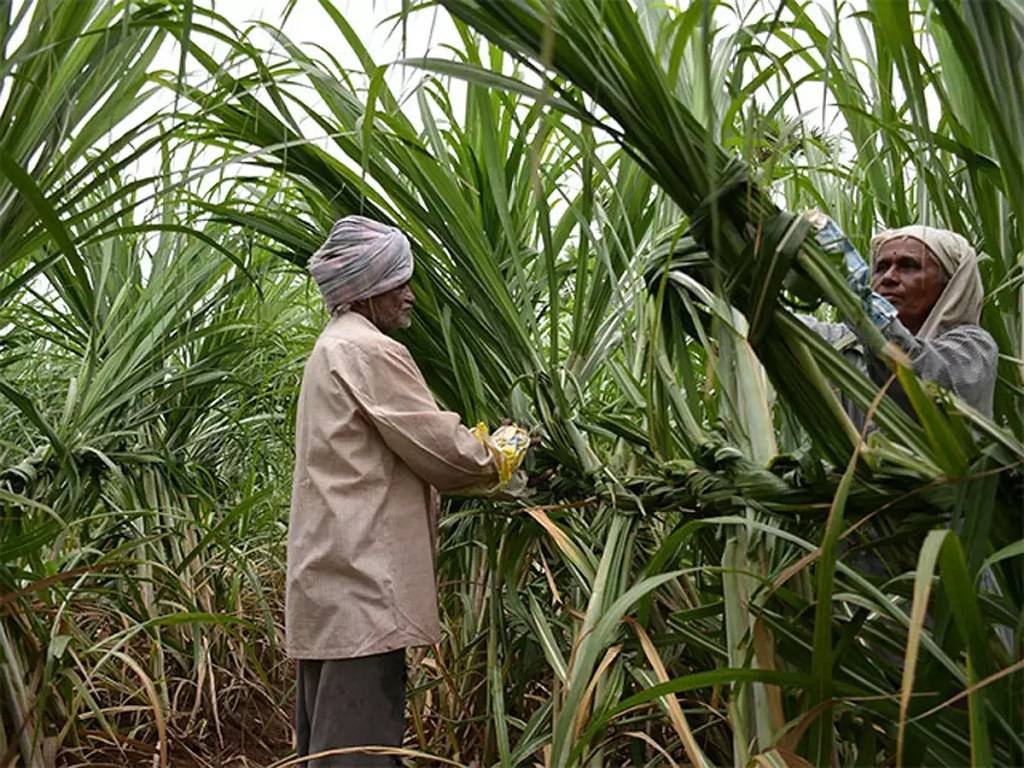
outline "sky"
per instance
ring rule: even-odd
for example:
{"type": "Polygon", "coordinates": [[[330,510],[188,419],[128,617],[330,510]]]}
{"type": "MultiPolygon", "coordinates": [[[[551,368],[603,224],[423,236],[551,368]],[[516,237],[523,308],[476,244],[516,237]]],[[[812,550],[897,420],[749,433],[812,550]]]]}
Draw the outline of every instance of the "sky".
{"type": "MultiPolygon", "coordinates": [[[[378,65],[388,64],[385,75],[389,87],[400,98],[413,92],[415,83],[424,74],[413,67],[395,65],[400,59],[447,55],[443,50],[444,43],[457,44],[458,36],[454,26],[444,11],[437,7],[415,11],[404,25],[398,17],[403,8],[403,0],[332,0],[334,6],[353,29],[378,65]]],[[[267,26],[279,31],[294,43],[315,56],[321,55],[313,47],[319,47],[338,59],[342,66],[361,71],[360,62],[319,0],[196,0],[196,5],[207,8],[222,16],[234,26],[250,34],[254,43],[265,49],[274,46],[273,38],[263,27],[267,26]]],[[[168,40],[154,61],[153,67],[178,75],[181,66],[180,49],[175,40],[168,40]]],[[[340,155],[310,117],[299,119],[306,137],[351,166],[353,161],[340,155]]],[[[225,43],[206,37],[196,38],[214,59],[226,59],[229,49],[225,43]]],[[[158,173],[160,158],[155,155],[141,159],[132,169],[140,177],[158,173]]],[[[191,82],[200,82],[208,76],[198,62],[188,59],[185,68],[191,82]]],[[[172,104],[174,97],[169,94],[140,109],[139,117],[172,104]]],[[[197,163],[182,153],[175,164],[180,169],[197,163]]],[[[135,210],[135,217],[141,220],[151,213],[146,205],[135,210]]],[[[453,87],[454,104],[461,107],[460,85],[453,87]]],[[[310,90],[311,103],[319,102],[318,96],[310,90]]],[[[415,110],[409,110],[409,117],[416,123],[415,110]]]]}
{"type": "MultiPolygon", "coordinates": [[[[394,64],[402,59],[430,56],[450,58],[444,44],[461,45],[455,28],[445,11],[433,6],[416,11],[403,24],[399,17],[405,2],[401,0],[333,0],[333,4],[353,28],[377,64],[389,64],[385,76],[390,87],[399,97],[410,93],[423,73],[415,68],[394,64]]],[[[266,24],[278,29],[292,41],[309,50],[311,46],[319,46],[339,59],[343,66],[360,69],[358,58],[351,50],[319,0],[198,0],[197,5],[207,6],[241,29],[250,29],[255,41],[263,47],[270,44],[270,35],[254,26],[266,24]]],[[[836,130],[837,109],[822,101],[820,85],[809,83],[800,88],[801,106],[806,110],[805,123],[809,126],[821,125],[832,131],[836,130]]],[[[177,45],[169,44],[162,50],[155,63],[158,67],[177,73],[180,65],[177,45]]],[[[204,48],[215,57],[226,56],[227,46],[218,42],[204,41],[204,48]]],[[[449,94],[458,113],[461,106],[461,84],[455,82],[449,94]]],[[[741,10],[754,6],[765,8],[765,0],[739,0],[736,4],[741,10]]],[[[199,75],[200,66],[192,60],[186,65],[189,71],[199,75]]],[[[309,138],[315,138],[319,131],[308,118],[309,138]]],[[[670,0],[669,4],[687,6],[687,0],[670,0]]],[[[406,113],[415,123],[417,118],[415,108],[406,113]]]]}
{"type": "MultiPolygon", "coordinates": [[[[446,12],[435,6],[414,11],[404,25],[399,19],[403,5],[428,5],[407,0],[332,0],[333,4],[352,26],[378,64],[388,64],[407,58],[430,56],[451,58],[444,49],[445,43],[461,47],[455,27],[446,12]]],[[[319,0],[198,0],[197,4],[207,4],[234,24],[244,28],[258,21],[278,25],[286,9],[290,9],[281,29],[292,41],[302,44],[318,45],[338,57],[343,65],[358,69],[360,63],[344,41],[319,0]]],[[[820,83],[810,82],[800,86],[798,94],[805,124],[809,128],[821,128],[828,132],[843,131],[843,122],[836,107],[823,98],[824,90],[820,83]]],[[[857,23],[852,19],[855,13],[866,8],[868,0],[811,0],[811,14],[816,6],[833,14],[835,6],[842,8],[840,33],[845,44],[856,58],[866,50],[857,23]]],[[[392,65],[387,68],[386,77],[389,85],[396,94],[407,94],[421,75],[415,68],[392,65]]],[[[731,0],[738,15],[750,13],[752,18],[773,12],[777,0],[731,0]]],[[[177,52],[169,48],[160,59],[168,69],[178,70],[177,52]]],[[[786,67],[797,80],[803,75],[800,58],[791,58],[786,67]]],[[[691,0],[666,0],[653,4],[685,8],[691,4],[691,0]]],[[[459,92],[456,84],[454,95],[458,106],[459,92]]],[[[733,25],[725,22],[726,31],[733,25]]]]}
{"type": "MultiPolygon", "coordinates": [[[[377,64],[388,64],[385,77],[391,89],[399,98],[412,93],[423,72],[415,68],[394,64],[402,59],[431,56],[451,58],[445,44],[462,47],[454,25],[445,11],[435,6],[416,11],[403,23],[401,16],[404,0],[333,0],[333,5],[351,25],[377,64]]],[[[359,62],[319,0],[198,0],[197,4],[210,8],[241,29],[249,29],[260,48],[270,47],[272,37],[257,26],[264,23],[276,29],[308,51],[317,46],[337,57],[343,66],[360,71],[359,62]]],[[[837,109],[823,98],[823,87],[817,83],[805,83],[798,92],[805,123],[809,128],[822,127],[830,133],[842,130],[842,122],[837,109]]],[[[304,133],[342,161],[351,165],[352,161],[339,155],[310,118],[305,118],[304,133]]],[[[168,44],[158,57],[156,65],[176,74],[180,65],[177,45],[168,44]]],[[[757,9],[760,15],[770,11],[771,0],[733,0],[740,12],[757,9]]],[[[448,91],[457,115],[461,111],[463,86],[456,80],[448,91]]],[[[204,42],[205,49],[215,57],[227,55],[227,46],[217,42],[204,42]]],[[[138,174],[156,171],[155,159],[140,163],[138,174]]],[[[843,31],[846,44],[858,37],[856,24],[843,31]]],[[[801,77],[799,59],[789,59],[794,78],[801,77]]],[[[414,102],[406,113],[415,125],[419,121],[414,102]]],[[[195,61],[189,61],[187,69],[199,76],[201,68],[195,61]]],[[[863,0],[847,1],[847,15],[863,0]]],[[[669,5],[688,6],[688,0],[668,0],[669,5]]],[[[831,9],[833,0],[817,0],[831,9]]],[[[315,103],[319,97],[310,91],[310,99],[315,103]]]]}
{"type": "MultiPolygon", "coordinates": [[[[446,12],[434,6],[414,11],[405,24],[399,18],[404,6],[427,5],[409,0],[323,0],[331,2],[353,28],[378,64],[394,63],[405,57],[448,56],[444,44],[461,45],[454,26],[446,12]]],[[[241,29],[250,29],[261,23],[277,28],[293,41],[303,46],[319,46],[338,58],[343,65],[356,69],[360,64],[319,0],[196,0],[196,6],[210,8],[241,29]]],[[[810,83],[802,86],[800,92],[805,124],[812,128],[820,126],[830,131],[841,130],[837,110],[822,99],[820,85],[810,83]]],[[[385,72],[389,86],[398,95],[409,93],[422,73],[412,67],[392,65],[385,72]]],[[[180,52],[170,39],[156,59],[155,66],[176,73],[179,69],[180,52]]],[[[761,13],[770,12],[776,0],[731,0],[740,13],[756,8],[761,13]]],[[[843,41],[855,50],[861,49],[856,23],[848,21],[842,28],[843,41]]],[[[204,38],[203,47],[215,57],[226,56],[227,45],[204,38]]],[[[866,0],[839,0],[847,20],[855,11],[866,4],[866,0]]],[[[269,43],[269,35],[257,29],[251,32],[258,43],[269,43]]],[[[687,7],[691,0],[665,0],[664,5],[687,7]]],[[[814,4],[831,9],[837,0],[814,0],[814,4]]],[[[23,6],[36,0],[13,0],[14,13],[23,6]]],[[[201,67],[194,61],[189,61],[186,68],[198,74],[201,67]]],[[[798,59],[789,61],[796,77],[800,76],[798,59]]],[[[456,101],[459,95],[457,84],[453,89],[456,101]]]]}
{"type": "MultiPolygon", "coordinates": [[[[443,10],[433,6],[416,11],[403,23],[399,15],[409,0],[333,0],[333,5],[350,25],[378,64],[389,64],[385,76],[391,89],[400,97],[411,93],[423,73],[417,68],[393,64],[402,59],[428,56],[451,57],[443,46],[450,43],[462,48],[454,25],[443,10]]],[[[356,70],[360,69],[359,62],[319,0],[197,0],[196,5],[209,8],[242,30],[249,30],[260,47],[270,47],[271,35],[258,27],[264,24],[276,29],[307,50],[316,45],[339,59],[342,65],[356,70]]],[[[800,95],[805,124],[809,127],[823,126],[829,133],[842,129],[837,110],[822,98],[820,85],[809,83],[802,87],[800,95]]],[[[169,39],[153,65],[177,75],[180,65],[180,52],[175,41],[169,39]]],[[[227,59],[228,45],[206,38],[196,38],[215,59],[227,59]]],[[[155,156],[141,160],[135,170],[138,177],[158,172],[160,157],[155,156]]],[[[774,0],[733,0],[741,11],[755,6],[764,12],[774,0]]],[[[205,75],[197,61],[189,59],[185,62],[192,82],[200,82],[205,75]]],[[[454,81],[449,93],[458,114],[461,103],[461,84],[454,81]]],[[[844,40],[848,44],[857,37],[856,25],[843,29],[844,40]]],[[[307,137],[316,140],[320,131],[307,117],[307,137]]],[[[155,108],[159,101],[145,105],[140,111],[138,119],[155,108]]],[[[15,13],[25,3],[34,0],[14,0],[15,13]]],[[[687,6],[689,0],[668,0],[669,4],[687,6]]],[[[169,105],[174,98],[169,93],[162,96],[163,104],[169,105]]],[[[847,15],[863,0],[854,0],[854,5],[847,5],[847,15]]],[[[413,108],[406,112],[415,123],[417,110],[413,108]]],[[[834,0],[816,0],[830,8],[834,0]]],[[[318,142],[327,149],[331,144],[324,139],[318,142]]],[[[315,103],[317,94],[311,93],[310,98],[315,103]]]]}
{"type": "MultiPolygon", "coordinates": [[[[442,45],[457,43],[458,37],[453,24],[444,11],[436,7],[414,12],[405,25],[397,17],[402,10],[404,0],[333,0],[333,4],[353,28],[377,64],[389,64],[403,59],[430,56],[444,56],[442,45]]],[[[278,28],[292,41],[306,47],[310,45],[319,46],[338,58],[342,65],[355,69],[359,68],[359,60],[344,40],[320,0],[293,0],[294,5],[288,0],[205,0],[206,5],[238,27],[244,29],[262,23],[278,28]]],[[[386,74],[390,86],[397,93],[404,92],[418,77],[415,69],[402,66],[389,66],[386,74]]],[[[178,70],[178,49],[169,45],[158,58],[159,64],[170,70],[178,70]]],[[[217,43],[210,52],[226,52],[226,46],[217,43]]],[[[254,31],[257,40],[269,41],[269,36],[254,31]]]]}

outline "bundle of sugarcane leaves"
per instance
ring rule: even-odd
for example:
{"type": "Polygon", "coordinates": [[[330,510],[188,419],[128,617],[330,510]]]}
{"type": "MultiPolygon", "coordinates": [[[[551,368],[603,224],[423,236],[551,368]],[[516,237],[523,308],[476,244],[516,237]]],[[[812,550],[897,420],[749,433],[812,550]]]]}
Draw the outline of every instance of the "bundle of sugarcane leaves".
{"type": "MultiPolygon", "coordinates": [[[[1014,436],[918,379],[871,323],[834,260],[814,240],[804,219],[776,207],[752,180],[743,163],[726,153],[676,96],[636,14],[629,3],[575,2],[440,0],[451,13],[511,53],[540,77],[557,97],[552,105],[607,130],[688,216],[689,228],[655,251],[646,277],[653,294],[662,295],[665,320],[662,337],[680,336],[689,329],[685,312],[672,310],[673,277],[683,274],[725,298],[749,320],[748,339],[779,397],[806,431],[814,454],[841,469],[855,451],[863,452],[854,469],[858,479],[872,479],[863,494],[919,494],[914,487],[966,479],[979,471],[1001,476],[993,467],[1014,467],[1024,459],[1024,448],[1014,436]],[[912,417],[886,397],[875,402],[879,389],[782,305],[792,300],[831,304],[874,353],[890,363],[915,409],[912,417]],[[879,433],[867,447],[836,401],[834,389],[844,392],[861,410],[871,410],[879,433]],[[608,115],[596,118],[568,84],[589,95],[608,115]]],[[[699,429],[689,436],[691,452],[706,435],[699,429]]],[[[695,458],[695,469],[713,470],[719,461],[708,463],[695,458]]],[[[811,490],[793,488],[788,493],[811,495],[811,490]]],[[[500,81],[500,76],[486,72],[490,84],[500,81]]],[[[1003,487],[1013,487],[1014,479],[1004,479],[1003,487]]],[[[963,494],[948,488],[944,496],[963,494]]]]}
{"type": "MultiPolygon", "coordinates": [[[[828,382],[845,392],[860,407],[867,410],[878,390],[780,305],[786,288],[805,300],[830,302],[873,352],[898,366],[880,333],[872,324],[832,258],[809,235],[803,219],[777,208],[751,179],[744,164],[718,147],[710,130],[701,125],[676,96],[631,4],[594,2],[546,3],[534,0],[488,3],[475,0],[440,0],[451,13],[510,52],[539,75],[558,98],[552,106],[571,110],[574,117],[596,124],[613,136],[689,217],[689,239],[706,252],[705,268],[685,271],[722,294],[749,319],[749,339],[783,402],[800,404],[797,414],[816,446],[837,465],[844,466],[859,438],[838,406],[828,382]],[[587,94],[607,112],[607,118],[597,118],[566,85],[566,81],[587,94]]],[[[931,466],[949,467],[930,427],[926,429],[885,399],[876,406],[875,423],[892,442],[927,460],[921,478],[927,480],[931,466]]],[[[661,266],[665,275],[676,267],[668,257],[661,266]]],[[[1018,451],[1020,446],[1010,439],[995,438],[1018,451]]],[[[487,72],[492,85],[501,78],[487,72]]]]}
{"type": "MultiPolygon", "coordinates": [[[[721,515],[755,509],[775,517],[798,530],[821,527],[832,508],[844,474],[811,452],[778,454],[765,466],[753,461],[719,435],[709,432],[692,457],[659,461],[651,458],[620,480],[597,474],[587,474],[561,463],[557,454],[542,446],[528,462],[531,489],[513,500],[544,507],[583,497],[603,502],[622,512],[649,515],[683,511],[686,519],[721,515]]],[[[918,545],[928,529],[955,524],[959,529],[970,489],[987,481],[985,504],[993,516],[986,529],[996,550],[1014,544],[1019,538],[1019,525],[1013,511],[1024,494],[1024,470],[1008,451],[990,448],[979,457],[964,476],[952,480],[941,475],[923,478],[918,468],[874,457],[844,493],[845,518],[854,531],[869,523],[872,535],[860,544],[883,551],[893,573],[912,568],[918,545]]],[[[881,457],[896,455],[879,447],[881,457]]]]}
{"type": "MultiPolygon", "coordinates": [[[[1023,757],[1020,707],[1012,704],[1010,675],[1019,667],[1019,638],[1008,646],[996,640],[998,624],[1019,629],[1020,586],[1019,471],[1024,452],[1017,437],[918,379],[871,324],[837,266],[815,242],[802,218],[778,209],[753,181],[743,164],[718,147],[713,136],[678,99],[632,5],[627,2],[518,0],[439,0],[452,14],[515,56],[542,80],[554,106],[607,131],[685,213],[690,224],[680,255],[673,244],[647,279],[657,296],[670,295],[679,276],[702,285],[742,313],[749,323],[748,339],[784,407],[800,423],[811,445],[806,456],[778,459],[769,466],[751,460],[678,412],[689,454],[687,461],[658,462],[657,451],[630,480],[595,482],[599,494],[621,509],[631,496],[637,509],[683,512],[683,521],[658,550],[661,558],[681,531],[704,522],[757,527],[759,512],[817,521],[808,531],[821,544],[774,581],[781,586],[796,571],[814,560],[815,593],[792,613],[762,614],[781,633],[798,617],[813,614],[813,631],[788,631],[791,642],[778,644],[784,656],[801,667],[810,647],[813,685],[801,708],[810,721],[804,755],[816,765],[834,764],[832,721],[815,715],[831,705],[835,680],[866,682],[881,656],[858,651],[858,662],[841,662],[871,611],[889,613],[899,631],[882,628],[876,638],[888,654],[903,655],[907,667],[888,664],[890,681],[872,689],[880,692],[898,680],[900,703],[861,704],[889,722],[898,719],[897,757],[949,764],[991,764],[1023,757]],[[874,353],[891,365],[915,412],[905,413],[782,305],[786,289],[802,301],[828,301],[874,353]],[[905,576],[885,588],[889,594],[912,596],[911,618],[899,617],[881,591],[837,559],[850,532],[869,517],[887,545],[904,548],[906,557],[886,563],[905,576]],[[947,709],[941,723],[920,725],[907,748],[904,722],[914,709],[915,661],[924,636],[930,654],[917,683],[945,696],[965,688],[969,711],[963,719],[947,709]],[[873,410],[877,432],[865,441],[838,406],[834,386],[864,411],[873,410]],[[861,607],[849,622],[832,611],[839,573],[861,593],[844,599],[861,607]],[[923,631],[931,583],[938,572],[944,597],[927,632],[923,631]],[[999,591],[980,601],[976,586],[991,569],[998,574],[999,591]],[[599,119],[577,95],[581,90],[608,115],[599,119]],[[843,628],[837,644],[834,620],[843,628]]],[[[955,8],[944,2],[942,20],[953,34],[965,33],[955,8]]],[[[697,745],[679,731],[694,765],[708,764],[697,745]]],[[[681,311],[663,336],[682,335],[690,328],[681,311]]],[[[770,527],[772,535],[795,539],[795,526],[770,527]]],[[[478,81],[498,84],[502,75],[486,73],[478,81]]],[[[720,562],[731,562],[728,546],[720,562]]]]}

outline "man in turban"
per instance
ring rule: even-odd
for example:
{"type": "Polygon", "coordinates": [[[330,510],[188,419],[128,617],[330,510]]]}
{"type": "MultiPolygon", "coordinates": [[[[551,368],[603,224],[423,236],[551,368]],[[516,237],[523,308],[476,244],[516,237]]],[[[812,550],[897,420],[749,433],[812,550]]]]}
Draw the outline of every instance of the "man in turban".
{"type": "MultiPolygon", "coordinates": [[[[414,267],[409,242],[400,230],[356,215],[339,220],[307,266],[333,316],[315,344],[306,366],[297,408],[296,455],[288,545],[286,588],[286,634],[288,655],[298,660],[297,737],[299,755],[362,745],[400,746],[403,740],[406,671],[404,648],[438,643],[439,633],[434,567],[435,488],[442,491],[493,483],[498,475],[491,451],[460,423],[459,415],[439,410],[407,348],[386,334],[409,325],[414,296],[408,285],[414,267]]],[[[357,752],[310,761],[310,766],[368,766],[400,764],[392,757],[357,752]]]]}
{"type": "MultiPolygon", "coordinates": [[[[917,225],[881,232],[871,240],[872,266],[868,267],[834,222],[816,212],[807,216],[818,229],[818,238],[824,247],[843,252],[851,287],[862,296],[865,308],[884,336],[908,354],[917,376],[942,386],[985,415],[991,416],[999,350],[990,334],[979,326],[984,295],[975,251],[963,237],[950,231],[917,225]]],[[[881,386],[890,378],[891,372],[879,359],[867,352],[845,324],[827,323],[804,317],[804,321],[881,386]]],[[[909,401],[897,382],[890,386],[889,395],[908,412],[912,412],[909,401]]],[[[863,428],[864,414],[844,396],[843,405],[858,428],[863,428]]]]}

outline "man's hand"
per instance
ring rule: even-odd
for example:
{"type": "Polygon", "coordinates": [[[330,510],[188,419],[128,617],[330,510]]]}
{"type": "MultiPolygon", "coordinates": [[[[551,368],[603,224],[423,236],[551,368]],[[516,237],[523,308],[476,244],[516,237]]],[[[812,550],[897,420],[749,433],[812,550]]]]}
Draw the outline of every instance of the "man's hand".
{"type": "Polygon", "coordinates": [[[872,290],[869,267],[850,240],[834,221],[818,209],[810,209],[803,214],[815,232],[816,241],[828,252],[841,254],[847,273],[847,282],[854,293],[860,297],[862,305],[874,325],[883,330],[897,317],[897,310],[889,301],[872,290]]]}
{"type": "Polygon", "coordinates": [[[488,430],[487,425],[481,422],[472,431],[475,437],[490,450],[496,467],[498,471],[499,481],[501,485],[508,483],[521,464],[531,444],[529,433],[523,428],[511,423],[501,426],[492,435],[488,430]]]}

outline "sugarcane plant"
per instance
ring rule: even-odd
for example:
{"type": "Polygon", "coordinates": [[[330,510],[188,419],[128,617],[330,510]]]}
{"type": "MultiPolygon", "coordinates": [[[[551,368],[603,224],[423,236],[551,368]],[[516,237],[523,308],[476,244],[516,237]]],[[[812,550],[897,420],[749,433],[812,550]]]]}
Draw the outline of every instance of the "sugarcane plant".
{"type": "MultiPolygon", "coordinates": [[[[1024,95],[1019,17],[1003,2],[869,2],[862,8],[794,2],[740,9],[707,0],[672,9],[650,2],[448,0],[405,10],[398,25],[449,14],[455,37],[444,53],[378,64],[340,8],[319,4],[359,66],[287,37],[283,21],[239,27],[201,3],[35,5],[33,27],[84,45],[131,30],[137,47],[167,35],[182,54],[177,71],[158,71],[141,59],[128,80],[173,98],[125,140],[89,150],[102,122],[34,144],[1,141],[0,213],[13,223],[3,234],[3,455],[0,659],[5,699],[0,751],[35,765],[56,748],[95,764],[103,740],[130,751],[148,742],[165,763],[181,750],[211,755],[230,729],[251,729],[267,746],[284,723],[289,674],[277,649],[292,412],[302,360],[326,317],[300,268],[338,216],[356,212],[401,226],[415,243],[417,307],[413,327],[402,335],[441,403],[473,422],[512,416],[541,438],[528,464],[533,487],[518,501],[450,498],[441,525],[442,644],[412,659],[409,747],[464,765],[740,765],[1013,764],[1021,761],[1021,460],[1021,113],[997,108],[1024,95]],[[830,211],[863,250],[873,229],[924,220],[958,229],[981,245],[988,299],[983,320],[1002,350],[994,420],[983,417],[917,379],[868,324],[841,271],[796,214],[810,205],[830,211]],[[907,415],[794,316],[794,309],[846,319],[893,367],[916,409],[907,415]],[[846,131],[810,130],[800,113],[795,63],[835,101],[846,131]],[[136,184],[118,183],[123,167],[145,153],[161,152],[160,173],[136,184]],[[871,412],[877,429],[860,435],[837,404],[834,387],[871,412]],[[849,49],[847,29],[860,30],[866,54],[849,49]],[[393,91],[395,72],[412,81],[406,93],[393,91]],[[129,212],[149,204],[141,225],[129,212]]],[[[64,70],[39,67],[50,44],[29,36],[3,72],[29,66],[66,103],[64,70]]],[[[32,137],[33,101],[22,94],[1,125],[32,137]]]]}
{"type": "MultiPolygon", "coordinates": [[[[820,433],[822,415],[802,381],[793,382],[791,361],[801,355],[798,347],[807,344],[831,379],[853,396],[857,385],[828,359],[830,350],[812,340],[788,314],[774,309],[790,271],[799,279],[807,280],[855,326],[856,312],[830,275],[829,266],[793,222],[769,203],[741,164],[718,149],[713,125],[701,125],[678,96],[635,11],[624,4],[520,2],[491,4],[450,0],[444,7],[529,64],[550,90],[569,101],[575,115],[584,113],[585,104],[567,97],[565,80],[580,88],[605,110],[619,141],[690,217],[689,230],[710,258],[702,273],[690,254],[690,272],[750,318],[748,337],[782,399],[800,405],[805,427],[815,442],[841,438],[820,433]]],[[[804,712],[830,704],[837,686],[830,608],[836,556],[835,544],[859,459],[855,450],[829,510],[816,570],[817,604],[814,620],[811,672],[819,681],[809,689],[804,712]]],[[[962,478],[991,466],[969,434],[925,398],[917,397],[917,415],[925,429],[927,447],[918,482],[962,478]],[[947,453],[956,444],[957,459],[947,453]]],[[[921,55],[911,46],[909,5],[873,4],[881,53],[891,71],[894,59],[911,94],[911,131],[922,133],[921,55]]],[[[980,50],[991,51],[996,10],[968,7],[963,18],[948,4],[936,3],[945,34],[958,35],[960,65],[1003,78],[1002,60],[992,54],[980,61],[980,50]]],[[[970,714],[972,760],[991,761],[990,730],[981,721],[1002,721],[1007,749],[1017,749],[1010,712],[1009,686],[1004,692],[986,691],[1001,702],[974,702],[970,714]]],[[[1002,200],[1010,217],[1001,230],[1014,231],[1019,202],[1016,177],[1021,148],[1000,114],[992,114],[992,130],[1001,160],[1002,200]]],[[[953,501],[953,518],[990,518],[965,524],[965,538],[984,527],[991,537],[996,488],[975,481],[970,506],[953,501]]],[[[817,764],[833,760],[833,719],[817,716],[808,729],[807,753],[817,764]]],[[[680,34],[709,34],[710,4],[696,4],[678,18],[680,34]]],[[[894,445],[924,447],[914,425],[892,423],[892,430],[878,420],[894,445]]],[[[902,679],[897,754],[902,759],[905,719],[914,678],[906,669],[902,679]]],[[[998,20],[1014,31],[1001,53],[1011,61],[1019,57],[1020,27],[1007,10],[998,20]]],[[[952,573],[962,570],[951,561],[964,555],[951,532],[942,539],[952,573]]],[[[1012,436],[1005,434],[1003,465],[1020,461],[1012,436]]],[[[966,548],[979,570],[987,545],[968,540],[966,548]]],[[[936,635],[941,643],[950,643],[951,619],[946,615],[936,635]]],[[[918,632],[910,632],[905,663],[913,662],[918,632]]],[[[704,760],[696,744],[683,740],[692,763],[704,760]]],[[[926,551],[922,551],[917,581],[928,582],[926,551]]],[[[981,657],[968,659],[968,670],[992,658],[977,645],[981,657]]],[[[966,135],[951,115],[950,128],[962,143],[966,135]]],[[[884,461],[873,466],[869,457],[864,468],[885,475],[884,461]]],[[[922,591],[917,590],[916,617],[923,622],[922,591]]],[[[992,93],[994,82],[981,82],[980,99],[992,93]]],[[[918,165],[934,164],[937,153],[931,151],[918,165]]],[[[1007,668],[1011,658],[1005,646],[998,649],[1007,668]]],[[[891,85],[892,73],[882,66],[883,83],[891,85]]],[[[797,7],[796,27],[809,26],[797,7]]],[[[711,48],[704,44],[705,74],[711,48]]],[[[1010,247],[1014,255],[1020,252],[1019,238],[1010,247]]],[[[945,598],[952,599],[956,588],[949,584],[945,598]]],[[[961,633],[973,626],[964,616],[961,633]]],[[[899,379],[906,384],[910,378],[902,368],[899,379]]],[[[993,244],[998,255],[1006,240],[993,244]]],[[[1003,543],[1013,547],[1014,532],[1003,543]]],[[[467,69],[464,77],[481,79],[467,69]]]]}

